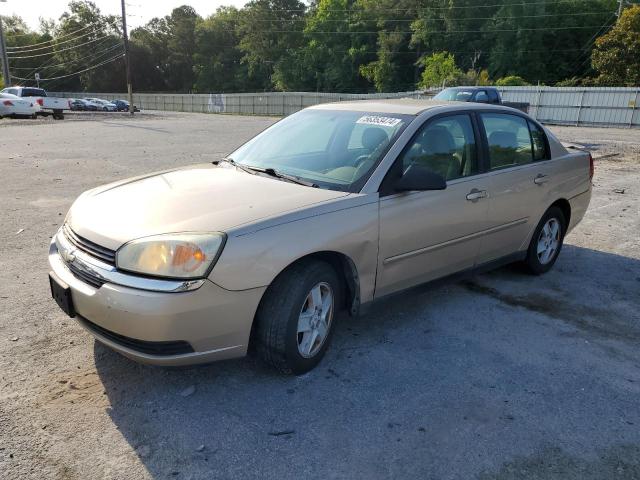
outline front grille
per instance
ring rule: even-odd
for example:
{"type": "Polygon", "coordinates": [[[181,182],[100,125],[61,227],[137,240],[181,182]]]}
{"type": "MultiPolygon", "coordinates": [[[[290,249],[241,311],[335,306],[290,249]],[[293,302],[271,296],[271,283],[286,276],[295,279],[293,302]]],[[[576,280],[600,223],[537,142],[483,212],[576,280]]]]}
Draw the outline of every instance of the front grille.
{"type": "Polygon", "coordinates": [[[63,232],[67,240],[80,250],[97,259],[110,265],[115,265],[115,251],[101,246],[76,234],[66,223],[63,227],[63,232]]]}
{"type": "Polygon", "coordinates": [[[164,341],[154,342],[135,339],[121,335],[103,328],[91,322],[85,318],[79,317],[82,322],[89,330],[122,346],[141,353],[160,356],[168,356],[195,353],[192,347],[187,341],[164,341]]]}
{"type": "Polygon", "coordinates": [[[72,263],[66,263],[66,265],[74,276],[95,288],[100,288],[105,282],[100,278],[96,276],[91,273],[81,269],[72,263]]]}

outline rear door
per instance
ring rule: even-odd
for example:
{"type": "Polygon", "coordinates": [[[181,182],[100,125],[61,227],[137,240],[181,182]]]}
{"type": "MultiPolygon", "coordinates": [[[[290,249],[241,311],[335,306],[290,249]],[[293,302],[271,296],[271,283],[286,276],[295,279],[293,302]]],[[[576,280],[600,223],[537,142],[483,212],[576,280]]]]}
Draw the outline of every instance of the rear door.
{"type": "Polygon", "coordinates": [[[478,263],[482,264],[526,249],[528,236],[538,222],[542,214],[547,207],[550,186],[554,184],[551,172],[552,166],[546,161],[549,157],[549,149],[545,134],[540,127],[523,116],[493,111],[478,114],[480,128],[484,130],[485,152],[488,162],[488,172],[486,176],[488,182],[489,200],[488,223],[490,229],[484,237],[478,256],[478,263]]]}
{"type": "Polygon", "coordinates": [[[488,184],[484,175],[479,175],[478,132],[469,113],[457,113],[440,116],[430,119],[417,132],[398,158],[382,184],[380,195],[380,221],[378,273],[375,293],[377,297],[473,267],[480,246],[482,233],[487,227],[488,200],[487,195],[488,184]],[[420,163],[447,179],[446,190],[394,193],[392,186],[407,168],[413,163],[420,163]]]}

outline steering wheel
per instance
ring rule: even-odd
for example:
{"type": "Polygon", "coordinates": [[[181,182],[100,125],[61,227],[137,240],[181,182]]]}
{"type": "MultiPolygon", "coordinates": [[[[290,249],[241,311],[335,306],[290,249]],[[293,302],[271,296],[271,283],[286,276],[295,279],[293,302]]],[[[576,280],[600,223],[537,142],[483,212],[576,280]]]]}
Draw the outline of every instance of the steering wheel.
{"type": "Polygon", "coordinates": [[[370,159],[371,155],[369,154],[364,154],[359,156],[352,162],[352,166],[356,168],[362,163],[370,159]]]}

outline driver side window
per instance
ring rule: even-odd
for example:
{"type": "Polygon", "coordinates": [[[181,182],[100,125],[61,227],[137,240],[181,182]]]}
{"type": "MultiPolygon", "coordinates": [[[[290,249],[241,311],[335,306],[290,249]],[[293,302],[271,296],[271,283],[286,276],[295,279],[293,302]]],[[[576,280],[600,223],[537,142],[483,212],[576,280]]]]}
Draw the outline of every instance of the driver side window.
{"type": "Polygon", "coordinates": [[[478,163],[476,149],[476,143],[471,119],[467,114],[441,117],[429,122],[420,129],[402,155],[402,164],[403,172],[413,164],[419,164],[440,175],[446,180],[451,180],[462,177],[473,175],[478,172],[478,163]]]}

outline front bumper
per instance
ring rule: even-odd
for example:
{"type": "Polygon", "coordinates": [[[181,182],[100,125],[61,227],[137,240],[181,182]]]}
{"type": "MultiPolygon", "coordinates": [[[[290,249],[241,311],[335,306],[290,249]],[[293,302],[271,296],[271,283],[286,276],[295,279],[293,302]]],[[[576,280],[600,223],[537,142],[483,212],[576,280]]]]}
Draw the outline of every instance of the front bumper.
{"type": "Polygon", "coordinates": [[[69,286],[78,322],[82,326],[101,342],[124,355],[142,363],[172,366],[202,363],[244,356],[247,350],[253,318],[266,287],[240,291],[228,291],[206,279],[198,289],[182,292],[164,292],[144,290],[107,282],[100,286],[92,286],[74,275],[58,251],[56,244],[51,242],[49,260],[53,273],[69,286]],[[187,342],[193,351],[189,353],[164,355],[151,353],[138,345],[166,343],[187,342]]]}

